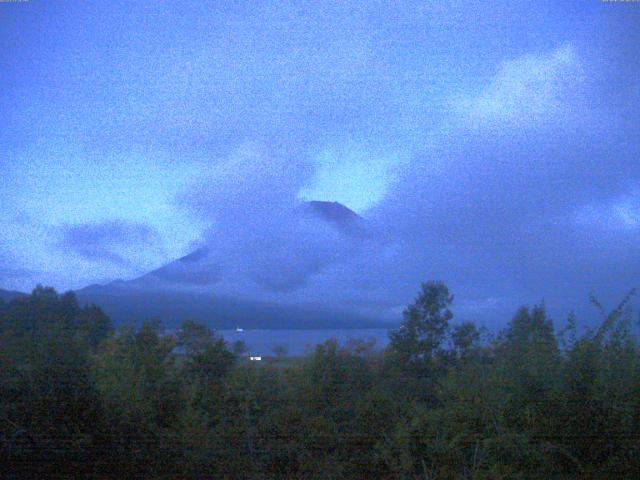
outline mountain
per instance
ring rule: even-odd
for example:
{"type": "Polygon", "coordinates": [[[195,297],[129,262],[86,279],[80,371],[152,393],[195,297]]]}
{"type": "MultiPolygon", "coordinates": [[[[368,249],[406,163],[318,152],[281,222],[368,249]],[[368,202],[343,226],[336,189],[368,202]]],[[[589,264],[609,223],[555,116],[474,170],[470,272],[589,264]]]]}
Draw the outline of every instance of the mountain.
{"type": "Polygon", "coordinates": [[[25,297],[28,295],[25,293],[16,291],[12,291],[4,290],[0,289],[0,299],[6,302],[10,302],[12,300],[23,297],[25,297]]]}
{"type": "Polygon", "coordinates": [[[100,306],[113,320],[116,325],[138,325],[145,319],[160,319],[166,328],[175,328],[188,319],[203,323],[214,329],[231,329],[239,326],[249,329],[261,328],[266,329],[293,328],[307,329],[338,328],[371,328],[380,327],[382,323],[355,314],[295,306],[222,297],[218,297],[213,294],[196,293],[176,290],[146,290],[124,285],[108,285],[101,287],[95,286],[76,291],[77,296],[81,304],[94,303],[100,306]]]}
{"type": "Polygon", "coordinates": [[[202,263],[207,257],[209,253],[209,248],[202,247],[189,254],[144,275],[134,280],[136,284],[149,286],[163,283],[167,283],[191,285],[207,285],[213,283],[219,279],[221,275],[221,271],[220,267],[209,263],[202,263]]]}
{"type": "Polygon", "coordinates": [[[309,209],[313,213],[326,220],[334,223],[342,227],[350,227],[355,224],[359,224],[364,221],[360,216],[345,206],[337,202],[317,201],[310,201],[303,204],[305,208],[309,209]]]}
{"type": "MultiPolygon", "coordinates": [[[[204,246],[185,256],[132,280],[111,282],[105,285],[91,285],[75,292],[81,303],[94,303],[102,307],[116,324],[137,324],[146,319],[159,318],[166,327],[174,328],[187,319],[199,321],[217,329],[242,327],[248,328],[357,328],[381,326],[382,322],[372,320],[356,314],[323,307],[306,307],[295,305],[242,299],[216,294],[214,284],[223,277],[223,269],[211,260],[212,252],[204,246]]],[[[363,236],[366,231],[364,220],[352,210],[337,202],[312,201],[301,204],[301,214],[314,216],[331,225],[347,236],[363,236]]]]}
{"type": "Polygon", "coordinates": [[[366,232],[364,219],[347,207],[337,202],[317,201],[311,201],[303,204],[303,208],[312,215],[323,220],[339,229],[342,233],[353,236],[363,236],[366,232]]]}

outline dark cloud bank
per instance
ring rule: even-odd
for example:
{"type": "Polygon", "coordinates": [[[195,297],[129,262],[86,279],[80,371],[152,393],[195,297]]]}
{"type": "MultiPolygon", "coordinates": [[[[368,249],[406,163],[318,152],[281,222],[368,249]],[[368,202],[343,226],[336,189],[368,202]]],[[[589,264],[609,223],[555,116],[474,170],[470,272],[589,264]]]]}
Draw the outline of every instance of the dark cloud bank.
{"type": "Polygon", "coordinates": [[[62,248],[70,251],[89,261],[114,263],[119,266],[129,267],[133,265],[131,257],[142,249],[154,249],[158,241],[157,233],[150,227],[142,223],[120,220],[112,220],[103,222],[69,225],[61,227],[61,237],[60,244],[62,248]]]}

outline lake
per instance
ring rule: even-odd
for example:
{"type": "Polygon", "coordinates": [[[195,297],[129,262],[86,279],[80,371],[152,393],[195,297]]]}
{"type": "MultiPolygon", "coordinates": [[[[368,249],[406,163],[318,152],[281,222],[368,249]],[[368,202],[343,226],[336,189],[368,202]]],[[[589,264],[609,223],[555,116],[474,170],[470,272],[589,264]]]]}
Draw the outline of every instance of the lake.
{"type": "Polygon", "coordinates": [[[287,356],[299,356],[312,351],[316,345],[324,342],[329,339],[336,339],[341,346],[350,340],[375,340],[375,350],[383,350],[389,342],[388,335],[389,329],[310,329],[306,330],[292,329],[249,329],[241,331],[234,330],[218,330],[217,332],[232,346],[233,342],[240,340],[246,344],[248,349],[248,355],[257,356],[274,356],[274,348],[281,346],[285,347],[287,356]]]}

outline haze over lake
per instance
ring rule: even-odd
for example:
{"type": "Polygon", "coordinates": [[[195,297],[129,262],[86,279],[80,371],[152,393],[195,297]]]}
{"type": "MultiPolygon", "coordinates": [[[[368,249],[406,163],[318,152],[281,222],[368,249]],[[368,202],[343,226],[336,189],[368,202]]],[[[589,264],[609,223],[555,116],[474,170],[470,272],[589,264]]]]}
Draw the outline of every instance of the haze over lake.
{"type": "Polygon", "coordinates": [[[350,340],[375,341],[373,351],[379,352],[385,348],[389,342],[388,329],[281,329],[277,330],[255,329],[248,329],[241,331],[234,329],[217,331],[230,345],[239,340],[244,342],[248,349],[247,354],[261,356],[276,356],[274,348],[285,347],[286,356],[298,356],[311,353],[317,345],[331,339],[335,340],[342,346],[346,345],[350,340]]]}

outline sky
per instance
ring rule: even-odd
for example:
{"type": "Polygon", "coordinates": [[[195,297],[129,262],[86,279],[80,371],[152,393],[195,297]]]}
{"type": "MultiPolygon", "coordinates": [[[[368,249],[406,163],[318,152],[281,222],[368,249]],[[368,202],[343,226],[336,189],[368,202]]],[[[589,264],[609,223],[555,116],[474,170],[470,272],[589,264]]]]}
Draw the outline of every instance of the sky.
{"type": "Polygon", "coordinates": [[[455,294],[454,310],[462,317],[489,322],[510,315],[518,305],[544,302],[558,319],[572,311],[587,312],[590,291],[611,308],[640,279],[640,3],[599,1],[301,2],[134,2],[115,0],[105,2],[29,0],[0,6],[0,288],[29,291],[38,282],[63,290],[136,277],[204,246],[213,252],[211,291],[278,302],[330,304],[392,319],[412,300],[422,281],[441,278],[455,294]],[[356,239],[298,215],[300,202],[309,200],[339,201],[359,214],[366,222],[368,235],[356,239]]]}

